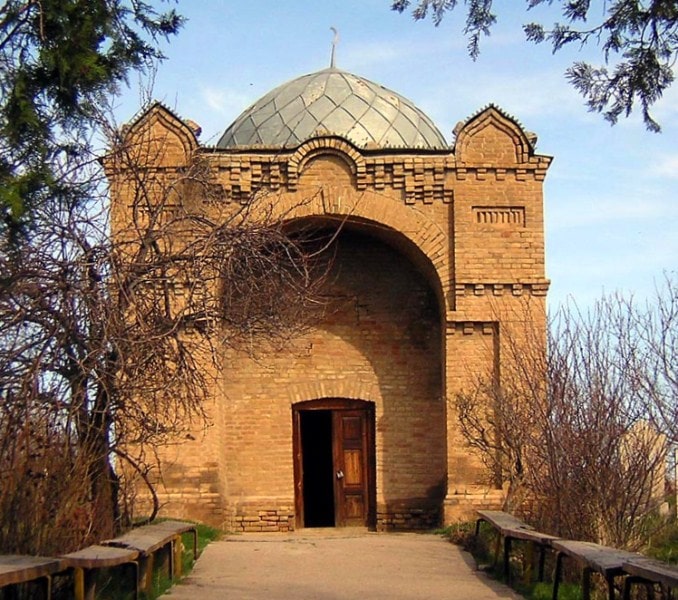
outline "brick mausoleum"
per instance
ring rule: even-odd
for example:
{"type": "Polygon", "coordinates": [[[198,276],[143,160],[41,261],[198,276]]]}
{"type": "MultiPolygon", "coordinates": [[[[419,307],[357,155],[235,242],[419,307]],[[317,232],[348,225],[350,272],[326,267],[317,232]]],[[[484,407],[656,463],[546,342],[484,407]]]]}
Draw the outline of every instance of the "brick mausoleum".
{"type": "MultiPolygon", "coordinates": [[[[198,154],[211,166],[224,201],[239,206],[253,196],[268,196],[287,219],[333,227],[343,223],[325,295],[343,301],[283,352],[260,350],[255,358],[228,350],[223,361],[224,374],[208,408],[213,426],[163,451],[161,498],[165,515],[198,519],[236,531],[272,531],[315,526],[366,526],[382,530],[424,528],[461,518],[478,506],[496,506],[502,496],[464,443],[449,399],[481,373],[501,370],[501,337],[510,320],[524,318],[526,298],[540,320],[548,288],[544,265],[543,182],[552,158],[535,153],[536,138],[495,105],[485,108],[456,126],[453,144],[448,143],[428,117],[401,95],[355,75],[332,67],[285,83],[254,103],[226,131],[214,148],[199,144],[195,125],[156,103],[127,128],[127,136],[153,137],[163,151],[154,157],[153,169],[167,176],[179,173],[198,154]]],[[[126,219],[125,185],[112,174],[114,223],[126,219]]]]}

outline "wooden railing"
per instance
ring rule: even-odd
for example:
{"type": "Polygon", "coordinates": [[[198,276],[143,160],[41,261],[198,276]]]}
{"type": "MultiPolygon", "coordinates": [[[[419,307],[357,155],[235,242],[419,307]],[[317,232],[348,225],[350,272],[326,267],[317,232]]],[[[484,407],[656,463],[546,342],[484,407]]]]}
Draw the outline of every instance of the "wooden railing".
{"type": "Polygon", "coordinates": [[[56,558],[12,555],[0,555],[0,597],[5,587],[33,585],[46,600],[51,598],[53,577],[63,576],[69,578],[73,589],[73,597],[77,600],[95,600],[97,572],[102,569],[118,567],[127,571],[129,584],[137,599],[141,590],[149,592],[152,587],[154,572],[160,570],[172,579],[180,576],[182,568],[182,533],[192,534],[192,550],[194,560],[198,555],[198,537],[196,525],[188,522],[166,521],[136,528],[116,538],[56,558]]]}
{"type": "Polygon", "coordinates": [[[663,598],[671,598],[671,591],[678,588],[678,569],[662,562],[650,559],[642,555],[588,542],[566,540],[537,531],[531,526],[510,514],[500,511],[487,511],[479,510],[475,533],[477,537],[482,521],[490,524],[497,534],[494,556],[494,563],[498,563],[501,544],[503,540],[502,572],[506,581],[510,581],[511,574],[510,567],[511,541],[517,539],[527,542],[529,550],[526,555],[523,570],[526,580],[531,579],[534,547],[539,550],[538,580],[543,582],[545,555],[547,551],[555,552],[555,564],[552,582],[553,586],[552,595],[553,600],[557,600],[562,574],[564,560],[569,559],[577,564],[581,573],[582,596],[584,600],[589,600],[591,593],[591,574],[595,572],[600,574],[606,582],[608,599],[614,600],[618,589],[623,600],[629,600],[633,586],[641,585],[647,588],[649,598],[657,587],[663,598]],[[615,586],[615,579],[620,577],[620,586],[615,586]]]}

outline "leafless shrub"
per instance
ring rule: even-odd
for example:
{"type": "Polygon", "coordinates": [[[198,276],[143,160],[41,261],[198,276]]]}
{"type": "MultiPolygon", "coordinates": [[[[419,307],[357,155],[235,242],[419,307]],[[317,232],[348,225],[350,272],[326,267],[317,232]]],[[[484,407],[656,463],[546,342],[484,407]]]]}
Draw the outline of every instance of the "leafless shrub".
{"type": "Polygon", "coordinates": [[[657,526],[656,512],[663,498],[667,452],[676,434],[676,394],[672,384],[675,373],[676,339],[676,286],[668,276],[663,288],[659,289],[656,303],[643,307],[620,295],[603,297],[587,314],[570,305],[561,310],[549,324],[546,349],[539,341],[539,332],[529,327],[504,330],[501,344],[502,372],[480,374],[474,387],[454,399],[463,433],[496,478],[506,485],[506,506],[508,510],[529,511],[533,520],[543,529],[569,538],[591,540],[619,547],[638,548],[647,540],[648,528],[657,526]]]}

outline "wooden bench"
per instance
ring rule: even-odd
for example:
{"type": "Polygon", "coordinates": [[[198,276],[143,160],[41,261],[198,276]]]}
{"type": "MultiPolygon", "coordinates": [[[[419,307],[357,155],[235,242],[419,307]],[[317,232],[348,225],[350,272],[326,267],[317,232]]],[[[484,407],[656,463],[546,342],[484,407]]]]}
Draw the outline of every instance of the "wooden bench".
{"type": "Polygon", "coordinates": [[[539,531],[511,514],[502,511],[486,510],[479,510],[476,524],[475,535],[479,535],[480,523],[487,522],[498,532],[494,558],[496,564],[499,554],[501,541],[503,538],[503,573],[506,581],[510,583],[510,556],[512,540],[517,539],[528,542],[528,556],[526,560],[525,578],[528,582],[531,577],[532,553],[535,545],[539,550],[538,580],[543,582],[544,576],[545,552],[551,546],[551,542],[559,538],[539,531]]]}
{"type": "Polygon", "coordinates": [[[65,568],[62,560],[57,558],[20,555],[0,555],[0,588],[13,585],[35,582],[40,586],[44,598],[48,600],[51,596],[52,576],[65,568]]]}
{"type": "Polygon", "coordinates": [[[139,569],[138,573],[139,587],[148,593],[152,590],[154,565],[161,569],[167,564],[166,570],[171,580],[180,576],[182,567],[181,552],[181,536],[185,533],[191,533],[193,538],[193,556],[196,560],[198,556],[197,543],[198,542],[196,525],[192,523],[176,521],[165,521],[136,528],[116,538],[102,542],[103,545],[134,550],[138,552],[138,559],[139,569]]]}
{"type": "MultiPolygon", "coordinates": [[[[180,541],[180,536],[186,533],[190,534],[192,539],[192,553],[194,562],[198,557],[198,540],[197,525],[189,522],[175,521],[163,521],[146,526],[155,530],[164,532],[176,536],[176,541],[180,541]]],[[[174,562],[174,576],[180,577],[182,570],[182,552],[181,544],[174,544],[175,551],[174,562]]]]}
{"type": "Polygon", "coordinates": [[[598,572],[604,577],[607,583],[609,600],[614,600],[615,596],[614,589],[614,577],[626,575],[624,564],[637,559],[641,556],[631,552],[616,549],[589,542],[562,540],[552,540],[551,545],[556,552],[556,563],[553,580],[553,600],[557,600],[559,584],[561,579],[563,558],[567,556],[576,561],[582,569],[582,594],[583,600],[589,600],[591,592],[591,580],[590,576],[592,572],[598,572]]]}
{"type": "Polygon", "coordinates": [[[625,581],[623,599],[629,600],[631,589],[634,584],[638,584],[645,585],[650,593],[654,585],[660,585],[663,598],[671,598],[673,589],[678,588],[678,568],[663,562],[643,557],[637,557],[623,563],[622,568],[628,575],[625,581]]]}
{"type": "Polygon", "coordinates": [[[94,545],[62,556],[65,566],[73,570],[74,588],[74,599],[79,600],[94,600],[96,596],[96,570],[101,569],[128,565],[132,573],[131,579],[136,599],[138,598],[139,586],[139,570],[137,560],[139,552],[135,550],[99,545],[94,545]]]}

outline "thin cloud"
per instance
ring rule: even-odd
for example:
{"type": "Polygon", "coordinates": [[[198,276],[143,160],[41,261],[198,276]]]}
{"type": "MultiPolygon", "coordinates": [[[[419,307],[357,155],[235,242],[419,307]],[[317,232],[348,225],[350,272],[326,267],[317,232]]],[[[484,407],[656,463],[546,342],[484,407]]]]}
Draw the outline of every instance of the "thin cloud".
{"type": "Polygon", "coordinates": [[[678,179],[678,154],[674,154],[672,155],[667,155],[662,157],[652,165],[651,170],[652,174],[672,179],[678,179]]]}
{"type": "MultiPolygon", "coordinates": [[[[656,237],[631,240],[626,249],[620,249],[615,239],[606,245],[602,245],[594,255],[578,252],[573,248],[571,255],[561,251],[558,256],[551,255],[546,269],[563,281],[599,282],[610,290],[622,287],[634,289],[634,280],[643,277],[650,283],[655,278],[661,276],[662,272],[675,266],[675,257],[678,250],[678,244],[668,232],[656,237]]],[[[580,242],[586,239],[581,237],[580,242]]]]}
{"type": "Polygon", "coordinates": [[[678,209],[673,202],[666,198],[649,198],[639,190],[638,194],[624,198],[617,197],[611,198],[605,198],[598,196],[587,196],[581,195],[573,202],[557,202],[550,198],[548,204],[546,227],[551,232],[566,229],[588,227],[625,221],[634,222],[657,219],[678,218],[678,209]]]}
{"type": "Polygon", "coordinates": [[[205,103],[211,110],[216,111],[224,115],[234,115],[236,116],[250,104],[254,100],[246,94],[218,88],[203,86],[200,91],[202,97],[205,103]]]}
{"type": "Polygon", "coordinates": [[[441,81],[439,85],[431,88],[424,104],[434,119],[439,115],[448,115],[452,99],[458,104],[463,104],[465,112],[457,118],[465,118],[490,103],[496,104],[509,113],[514,115],[527,126],[537,127],[538,123],[531,122],[546,117],[581,121],[589,119],[580,99],[564,80],[562,74],[553,70],[534,72],[517,76],[514,72],[504,75],[498,74],[490,69],[484,69],[481,65],[472,70],[468,70],[452,80],[441,81]]]}
{"type": "Polygon", "coordinates": [[[203,130],[202,143],[209,145],[216,142],[223,132],[256,98],[245,93],[240,93],[225,89],[209,86],[199,86],[199,94],[188,101],[190,108],[200,114],[199,120],[203,130]]]}
{"type": "Polygon", "coordinates": [[[399,60],[405,54],[405,49],[399,45],[391,42],[378,41],[353,44],[340,54],[340,63],[361,66],[387,63],[399,60]]]}
{"type": "Polygon", "coordinates": [[[399,39],[390,41],[384,40],[366,40],[353,42],[345,48],[340,48],[340,64],[348,64],[355,68],[378,65],[385,65],[402,66],[403,61],[421,64],[420,56],[452,56],[460,50],[465,49],[465,43],[462,39],[446,36],[444,37],[435,37],[424,40],[414,37],[407,39],[399,39]]]}
{"type": "Polygon", "coordinates": [[[672,230],[654,231],[651,236],[641,236],[624,228],[613,239],[601,240],[599,235],[570,235],[568,243],[552,243],[547,251],[547,274],[552,280],[549,301],[550,308],[555,308],[569,297],[575,298],[580,307],[591,304],[605,293],[620,291],[628,295],[632,294],[639,300],[654,296],[655,285],[665,271],[675,268],[675,258],[678,253],[678,242],[672,230]]]}

